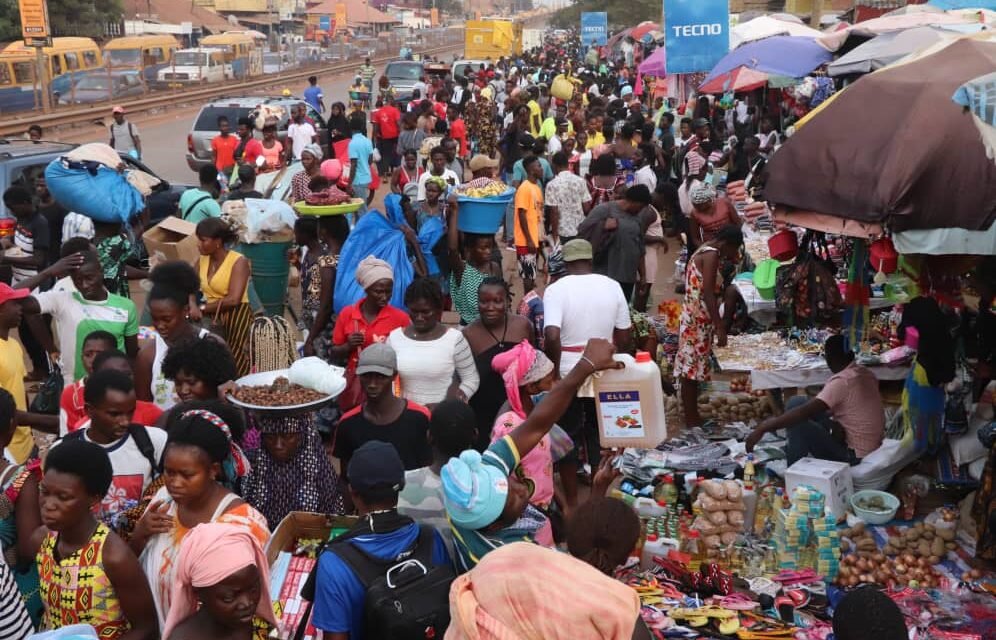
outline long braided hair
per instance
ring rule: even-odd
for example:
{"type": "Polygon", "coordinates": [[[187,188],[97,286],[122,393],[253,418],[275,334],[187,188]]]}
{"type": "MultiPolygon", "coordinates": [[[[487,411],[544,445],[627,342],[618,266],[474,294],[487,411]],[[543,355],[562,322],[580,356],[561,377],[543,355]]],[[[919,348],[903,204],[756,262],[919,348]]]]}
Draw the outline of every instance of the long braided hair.
{"type": "Polygon", "coordinates": [[[289,324],[284,317],[280,316],[260,317],[254,319],[250,329],[249,343],[250,371],[255,372],[271,371],[289,368],[297,358],[295,340],[289,324]]]}

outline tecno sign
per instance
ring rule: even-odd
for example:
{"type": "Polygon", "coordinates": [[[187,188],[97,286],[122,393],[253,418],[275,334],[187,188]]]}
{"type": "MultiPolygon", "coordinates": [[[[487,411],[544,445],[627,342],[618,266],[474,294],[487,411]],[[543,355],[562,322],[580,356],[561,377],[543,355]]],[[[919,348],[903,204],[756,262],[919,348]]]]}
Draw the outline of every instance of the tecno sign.
{"type": "Polygon", "coordinates": [[[723,31],[723,26],[719,23],[712,23],[710,24],[700,24],[680,25],[672,27],[673,31],[675,37],[688,37],[721,35],[723,31]]]}

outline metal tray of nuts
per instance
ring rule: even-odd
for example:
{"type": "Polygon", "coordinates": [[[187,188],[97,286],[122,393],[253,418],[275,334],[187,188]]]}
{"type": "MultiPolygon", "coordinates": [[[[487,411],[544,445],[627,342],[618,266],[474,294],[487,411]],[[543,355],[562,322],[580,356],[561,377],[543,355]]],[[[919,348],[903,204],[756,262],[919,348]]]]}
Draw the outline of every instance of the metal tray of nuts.
{"type": "MultiPolygon", "coordinates": [[[[275,413],[296,414],[314,411],[334,401],[346,387],[345,378],[340,378],[337,385],[338,389],[335,393],[307,403],[287,405],[260,405],[248,403],[240,400],[230,393],[226,398],[233,404],[248,410],[275,413]]],[[[277,378],[281,377],[288,378],[289,369],[281,369],[272,371],[250,374],[235,381],[237,386],[263,386],[272,385],[277,378]]]]}

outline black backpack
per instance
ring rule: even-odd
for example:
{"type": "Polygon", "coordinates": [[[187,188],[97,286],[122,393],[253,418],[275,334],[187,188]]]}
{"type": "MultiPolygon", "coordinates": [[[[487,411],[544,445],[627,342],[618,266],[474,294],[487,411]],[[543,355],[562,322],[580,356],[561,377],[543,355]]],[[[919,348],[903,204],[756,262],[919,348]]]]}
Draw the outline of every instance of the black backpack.
{"type": "MultiPolygon", "coordinates": [[[[348,541],[349,537],[331,542],[326,549],[333,552],[351,568],[366,590],[364,618],[364,637],[380,640],[423,640],[429,638],[442,638],[450,622],[449,607],[449,593],[455,574],[451,566],[433,566],[432,559],[435,532],[434,528],[419,525],[419,536],[412,547],[392,559],[385,560],[370,555],[348,541]]],[[[317,565],[301,593],[304,598],[313,601],[317,565]]],[[[299,637],[310,616],[311,601],[308,610],[296,637],[299,637]]]]}
{"type": "MultiPolygon", "coordinates": [[[[154,447],[146,427],[139,425],[131,424],[128,428],[128,432],[136,444],[141,453],[151,465],[151,472],[150,476],[153,480],[160,475],[159,463],[156,459],[154,447]]],[[[83,429],[79,429],[64,436],[63,440],[83,440],[83,429]]]]}

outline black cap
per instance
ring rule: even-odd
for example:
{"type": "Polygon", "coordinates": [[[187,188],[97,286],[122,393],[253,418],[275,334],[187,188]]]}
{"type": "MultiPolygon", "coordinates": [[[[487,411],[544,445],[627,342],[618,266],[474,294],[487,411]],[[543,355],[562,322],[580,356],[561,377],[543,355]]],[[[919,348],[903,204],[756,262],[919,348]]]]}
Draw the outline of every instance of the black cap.
{"type": "Polygon", "coordinates": [[[368,491],[374,489],[392,489],[399,491],[404,487],[405,471],[402,460],[393,445],[379,441],[368,441],[356,450],[350,459],[347,471],[350,487],[357,492],[368,491]]]}
{"type": "Polygon", "coordinates": [[[518,140],[520,147],[526,149],[531,149],[535,144],[535,138],[529,133],[521,133],[518,140]]]}

